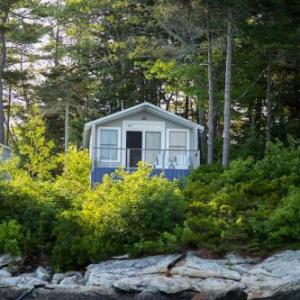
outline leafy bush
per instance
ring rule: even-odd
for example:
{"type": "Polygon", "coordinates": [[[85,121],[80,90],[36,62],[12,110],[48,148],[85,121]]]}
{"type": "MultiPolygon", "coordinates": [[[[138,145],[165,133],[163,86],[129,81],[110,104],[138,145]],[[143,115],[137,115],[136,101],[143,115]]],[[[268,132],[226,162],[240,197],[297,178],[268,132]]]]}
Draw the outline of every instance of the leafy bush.
{"type": "Polygon", "coordinates": [[[218,166],[201,167],[190,175],[184,191],[186,202],[186,220],[180,235],[181,247],[196,247],[206,248],[219,252],[230,251],[263,252],[281,248],[283,243],[292,242],[300,242],[300,235],[297,231],[298,222],[297,211],[299,191],[292,188],[295,186],[300,187],[300,149],[296,142],[291,142],[290,147],[286,148],[280,143],[267,145],[265,157],[261,160],[255,161],[251,158],[233,161],[228,169],[224,170],[218,166]],[[295,232],[291,228],[291,223],[295,228],[295,232]]]}
{"type": "Polygon", "coordinates": [[[55,248],[54,259],[58,260],[57,264],[60,265],[64,263],[62,254],[70,248],[77,252],[77,257],[81,257],[80,253],[83,249],[76,249],[78,244],[79,236],[74,237],[74,227],[80,228],[79,232],[81,242],[80,242],[88,259],[95,261],[114,255],[121,254],[126,251],[137,253],[144,252],[141,247],[139,252],[134,244],[144,240],[156,240],[159,236],[165,232],[170,232],[175,226],[183,221],[183,197],[176,183],[169,181],[161,176],[150,177],[151,169],[144,165],[140,165],[138,170],[131,174],[120,170],[110,176],[105,176],[103,183],[99,185],[93,190],[88,193],[83,194],[82,205],[82,209],[76,211],[64,213],[61,220],[56,229],[60,233],[55,248]],[[66,238],[71,243],[66,245],[66,238]],[[69,227],[71,231],[66,233],[69,227]]]}
{"type": "Polygon", "coordinates": [[[23,237],[21,231],[21,226],[14,220],[10,220],[12,221],[4,222],[0,223],[0,253],[8,253],[14,256],[16,256],[20,255],[20,247],[21,241],[23,237]]]}

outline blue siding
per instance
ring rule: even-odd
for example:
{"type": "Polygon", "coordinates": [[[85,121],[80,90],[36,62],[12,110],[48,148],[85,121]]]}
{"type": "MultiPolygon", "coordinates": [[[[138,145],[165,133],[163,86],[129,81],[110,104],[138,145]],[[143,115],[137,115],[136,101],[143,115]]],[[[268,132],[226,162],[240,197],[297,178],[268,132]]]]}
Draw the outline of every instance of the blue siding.
{"type": "MultiPolygon", "coordinates": [[[[190,171],[191,170],[183,169],[164,169],[166,170],[158,169],[153,169],[152,174],[153,176],[158,174],[163,173],[166,178],[170,180],[178,179],[182,179],[188,175],[190,171]]],[[[104,175],[113,173],[116,169],[117,168],[104,168],[100,167],[102,168],[95,168],[95,169],[91,171],[91,180],[92,184],[100,182],[102,182],[104,175]]],[[[130,169],[130,172],[134,172],[136,169],[132,168],[134,169],[130,169]]]]}
{"type": "Polygon", "coordinates": [[[2,161],[6,160],[10,157],[11,153],[11,151],[7,148],[5,148],[0,145],[0,160],[4,160],[2,161]]]}

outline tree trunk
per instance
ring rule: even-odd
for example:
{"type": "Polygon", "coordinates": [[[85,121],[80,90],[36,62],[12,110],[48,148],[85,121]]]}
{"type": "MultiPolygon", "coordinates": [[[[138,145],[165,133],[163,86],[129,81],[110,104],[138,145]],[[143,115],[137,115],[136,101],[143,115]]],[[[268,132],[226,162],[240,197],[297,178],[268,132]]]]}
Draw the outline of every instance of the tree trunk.
{"type": "Polygon", "coordinates": [[[225,81],[224,104],[224,118],[223,141],[223,152],[222,163],[224,167],[228,167],[229,163],[229,158],[230,136],[230,120],[231,98],[231,85],[232,73],[231,75],[232,69],[232,53],[233,35],[232,31],[233,21],[232,13],[233,12],[229,11],[228,16],[227,42],[226,64],[225,81]]]}
{"type": "Polygon", "coordinates": [[[58,22],[58,20],[56,25],[55,40],[55,48],[54,61],[54,65],[57,66],[59,65],[59,44],[60,38],[59,34],[60,34],[58,22]]]}
{"type": "MultiPolygon", "coordinates": [[[[23,77],[22,75],[21,84],[23,92],[23,95],[25,103],[26,110],[29,109],[30,105],[28,98],[27,92],[24,81],[23,77]]],[[[23,45],[21,45],[20,54],[20,71],[23,73],[24,70],[23,65],[24,50],[23,45]]]]}
{"type": "Polygon", "coordinates": [[[5,143],[4,130],[5,119],[4,110],[4,96],[3,89],[4,91],[3,84],[3,79],[4,71],[6,64],[6,45],[5,26],[7,21],[8,15],[6,12],[5,15],[0,19],[2,19],[0,33],[0,44],[1,48],[0,69],[0,143],[4,144],[5,143]]]}
{"type": "Polygon", "coordinates": [[[9,86],[9,92],[8,99],[7,114],[6,131],[6,143],[8,146],[9,141],[10,131],[10,115],[11,107],[12,91],[12,84],[10,81],[9,86]]]}
{"type": "Polygon", "coordinates": [[[207,163],[212,165],[213,161],[214,150],[215,136],[215,103],[213,87],[213,74],[212,53],[212,39],[209,26],[209,17],[207,20],[207,32],[208,48],[207,52],[208,64],[208,91],[209,101],[208,122],[208,137],[207,144],[208,142],[207,157],[207,163]]]}
{"type": "Polygon", "coordinates": [[[65,108],[65,152],[69,151],[68,150],[69,142],[69,129],[70,131],[69,120],[70,111],[69,108],[69,101],[66,101],[65,108]]]}
{"type": "Polygon", "coordinates": [[[189,113],[189,98],[187,95],[185,98],[185,105],[184,116],[187,120],[188,119],[189,113]]]}
{"type": "Polygon", "coordinates": [[[266,138],[267,142],[271,140],[271,119],[272,109],[271,90],[271,84],[272,86],[271,78],[272,74],[271,73],[271,64],[272,62],[271,51],[269,51],[268,61],[267,72],[267,82],[266,101],[266,138]]]}
{"type": "MultiPolygon", "coordinates": [[[[206,162],[205,161],[207,160],[206,152],[207,146],[207,140],[206,131],[205,131],[201,133],[200,138],[200,152],[201,156],[200,158],[201,164],[206,162]]],[[[197,116],[198,114],[198,120],[199,124],[205,127],[205,111],[199,107],[199,104],[197,109],[198,111],[197,116]]]]}

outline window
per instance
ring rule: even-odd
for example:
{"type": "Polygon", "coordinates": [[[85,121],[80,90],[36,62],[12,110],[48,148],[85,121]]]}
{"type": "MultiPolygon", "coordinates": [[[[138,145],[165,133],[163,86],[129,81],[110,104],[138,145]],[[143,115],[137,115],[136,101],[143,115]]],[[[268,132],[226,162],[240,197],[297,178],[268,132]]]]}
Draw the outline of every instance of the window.
{"type": "Polygon", "coordinates": [[[187,154],[186,149],[187,151],[188,139],[187,131],[171,130],[169,132],[169,159],[170,163],[176,162],[179,156],[187,154]]]}
{"type": "Polygon", "coordinates": [[[153,164],[155,161],[157,164],[158,158],[159,153],[160,155],[161,143],[161,132],[152,132],[148,131],[146,132],[145,133],[145,149],[146,147],[145,159],[148,163],[153,164]]]}
{"type": "Polygon", "coordinates": [[[103,161],[117,161],[118,159],[118,143],[119,135],[118,137],[119,132],[118,129],[101,129],[100,132],[100,160],[103,161]]]}

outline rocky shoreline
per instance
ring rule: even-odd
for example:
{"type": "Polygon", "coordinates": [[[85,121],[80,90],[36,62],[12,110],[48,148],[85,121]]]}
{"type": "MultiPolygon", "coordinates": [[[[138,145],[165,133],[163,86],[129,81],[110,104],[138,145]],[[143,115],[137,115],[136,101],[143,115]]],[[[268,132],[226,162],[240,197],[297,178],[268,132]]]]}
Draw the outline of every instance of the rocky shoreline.
{"type": "Polygon", "coordinates": [[[0,299],[7,300],[15,299],[31,291],[24,299],[59,299],[63,300],[88,299],[101,299],[105,300],[124,299],[146,300],[151,299],[165,300],[169,299],[218,300],[293,300],[300,299],[300,251],[285,251],[261,261],[251,258],[243,258],[233,255],[228,255],[223,259],[203,259],[194,252],[189,252],[185,255],[165,255],[155,256],[138,259],[113,259],[88,266],[85,273],[73,272],[51,274],[46,268],[39,267],[32,273],[26,273],[12,276],[10,271],[15,261],[8,255],[0,256],[0,299]]]}

